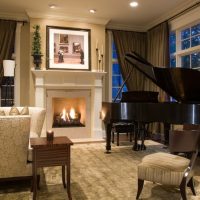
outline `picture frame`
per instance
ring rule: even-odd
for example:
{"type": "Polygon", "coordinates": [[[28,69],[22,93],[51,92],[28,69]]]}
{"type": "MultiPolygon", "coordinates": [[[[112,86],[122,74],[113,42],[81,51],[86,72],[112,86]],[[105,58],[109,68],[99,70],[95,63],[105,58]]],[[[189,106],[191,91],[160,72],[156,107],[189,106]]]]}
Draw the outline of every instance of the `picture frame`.
{"type": "Polygon", "coordinates": [[[73,28],[69,27],[46,26],[47,41],[46,42],[46,56],[47,64],[46,62],[47,69],[53,69],[78,70],[91,70],[91,63],[90,36],[90,29],[73,28]]]}

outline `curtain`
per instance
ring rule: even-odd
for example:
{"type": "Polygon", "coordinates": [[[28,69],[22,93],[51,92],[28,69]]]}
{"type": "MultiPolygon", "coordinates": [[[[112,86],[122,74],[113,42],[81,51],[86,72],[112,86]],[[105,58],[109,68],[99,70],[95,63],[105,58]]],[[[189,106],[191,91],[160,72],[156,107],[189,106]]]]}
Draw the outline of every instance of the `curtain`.
{"type": "Polygon", "coordinates": [[[125,79],[128,75],[132,67],[134,69],[133,70],[129,79],[127,80],[126,85],[129,91],[132,90],[143,90],[144,88],[144,84],[145,76],[131,65],[127,62],[125,60],[125,55],[127,52],[134,51],[136,52],[145,58],[146,58],[147,48],[146,50],[147,42],[147,37],[146,33],[140,32],[125,31],[117,30],[112,30],[114,42],[116,46],[116,48],[118,59],[120,66],[123,79],[125,79]]]}
{"type": "Polygon", "coordinates": [[[12,55],[13,51],[14,53],[15,36],[16,26],[17,22],[16,21],[6,20],[0,19],[0,85],[3,75],[3,60],[6,59],[11,59],[12,55]]]}
{"type": "MultiPolygon", "coordinates": [[[[168,24],[167,22],[163,22],[163,23],[148,31],[147,34],[147,60],[152,64],[155,66],[160,67],[169,67],[169,33],[168,24]]],[[[165,92],[158,87],[153,83],[149,81],[148,80],[145,84],[145,88],[146,90],[157,91],[159,92],[159,101],[161,101],[162,102],[167,100],[167,96],[165,92]]]]}
{"type": "MultiPolygon", "coordinates": [[[[151,29],[147,32],[147,60],[152,64],[155,66],[160,67],[169,67],[169,33],[168,24],[167,22],[163,22],[163,23],[151,29]]],[[[163,102],[168,100],[168,96],[165,92],[152,82],[151,81],[146,79],[145,82],[145,90],[154,91],[158,91],[159,93],[159,102],[163,102]]],[[[163,136],[164,129],[163,124],[159,123],[155,123],[151,124],[150,129],[152,133],[159,133],[156,137],[162,140],[163,136]]]]}

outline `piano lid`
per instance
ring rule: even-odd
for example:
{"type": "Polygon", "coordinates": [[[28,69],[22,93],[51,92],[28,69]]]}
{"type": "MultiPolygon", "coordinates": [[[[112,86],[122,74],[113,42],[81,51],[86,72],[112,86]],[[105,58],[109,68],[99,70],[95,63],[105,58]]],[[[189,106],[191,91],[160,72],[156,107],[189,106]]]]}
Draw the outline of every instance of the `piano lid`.
{"type": "Polygon", "coordinates": [[[182,68],[162,68],[156,67],[147,62],[147,61],[136,53],[135,52],[131,52],[126,54],[125,59],[126,60],[131,64],[135,66],[136,68],[150,79],[158,86],[179,102],[191,103],[195,103],[200,102],[200,71],[192,69],[182,68]]]}

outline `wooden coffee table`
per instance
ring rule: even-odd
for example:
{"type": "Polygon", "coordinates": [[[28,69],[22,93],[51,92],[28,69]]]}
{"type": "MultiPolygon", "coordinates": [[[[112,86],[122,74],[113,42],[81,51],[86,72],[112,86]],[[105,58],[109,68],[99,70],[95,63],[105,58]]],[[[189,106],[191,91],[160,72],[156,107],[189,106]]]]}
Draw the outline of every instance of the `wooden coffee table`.
{"type": "Polygon", "coordinates": [[[37,168],[43,167],[58,166],[62,166],[62,179],[63,185],[66,189],[66,184],[65,179],[67,182],[67,191],[69,199],[72,199],[70,189],[70,149],[71,145],[73,145],[72,141],[66,137],[54,137],[53,141],[49,142],[46,138],[30,138],[30,142],[31,146],[33,149],[33,194],[33,200],[36,200],[37,192],[37,168]],[[65,176],[65,171],[67,170],[66,179],[65,176]]]}

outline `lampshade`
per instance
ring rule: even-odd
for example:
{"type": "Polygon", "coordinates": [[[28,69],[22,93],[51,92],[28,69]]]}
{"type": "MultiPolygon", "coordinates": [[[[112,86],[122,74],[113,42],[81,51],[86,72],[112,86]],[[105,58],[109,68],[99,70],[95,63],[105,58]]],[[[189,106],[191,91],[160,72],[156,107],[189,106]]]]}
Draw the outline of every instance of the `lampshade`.
{"type": "Polygon", "coordinates": [[[14,77],[14,75],[15,61],[13,60],[3,60],[4,75],[6,77],[14,77]]]}

